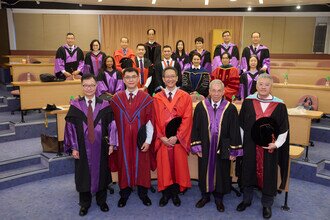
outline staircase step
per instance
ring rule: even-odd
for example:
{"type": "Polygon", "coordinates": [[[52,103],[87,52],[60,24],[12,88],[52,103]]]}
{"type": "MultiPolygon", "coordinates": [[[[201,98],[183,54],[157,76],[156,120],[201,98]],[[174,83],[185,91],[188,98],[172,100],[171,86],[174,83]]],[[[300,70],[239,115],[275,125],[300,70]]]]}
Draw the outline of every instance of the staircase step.
{"type": "Polygon", "coordinates": [[[19,158],[3,161],[0,162],[0,172],[3,172],[7,171],[21,168],[32,165],[40,164],[41,162],[41,158],[40,154],[37,155],[27,156],[19,158]]]}
{"type": "Polygon", "coordinates": [[[319,170],[317,174],[320,174],[324,176],[327,176],[330,181],[330,170],[324,169],[320,169],[322,170],[319,170]]]}
{"type": "Polygon", "coordinates": [[[324,169],[329,170],[330,170],[330,161],[326,161],[328,160],[324,161],[324,169]]]}
{"type": "Polygon", "coordinates": [[[8,179],[16,178],[17,176],[34,173],[36,172],[38,173],[41,171],[48,171],[48,167],[45,165],[41,163],[37,164],[35,164],[27,166],[22,167],[17,169],[13,169],[0,172],[0,182],[10,180],[8,179]]]}
{"type": "Polygon", "coordinates": [[[5,130],[9,130],[10,128],[10,122],[2,122],[4,123],[0,123],[0,131],[5,130]]]}

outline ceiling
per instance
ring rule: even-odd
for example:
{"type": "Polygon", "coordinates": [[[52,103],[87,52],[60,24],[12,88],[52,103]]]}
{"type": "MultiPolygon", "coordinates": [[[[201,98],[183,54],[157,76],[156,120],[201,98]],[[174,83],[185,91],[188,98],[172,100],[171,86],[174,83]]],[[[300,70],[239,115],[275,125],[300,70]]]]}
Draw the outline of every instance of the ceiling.
{"type": "Polygon", "coordinates": [[[251,6],[252,7],[265,7],[288,6],[304,5],[319,4],[325,4],[330,2],[330,0],[263,0],[264,4],[259,4],[259,0],[238,0],[234,1],[226,0],[209,0],[209,5],[205,7],[204,0],[157,0],[156,4],[154,5],[151,4],[152,0],[103,0],[102,2],[98,2],[98,0],[57,0],[53,1],[43,0],[38,1],[41,2],[47,2],[66,3],[70,3],[88,5],[118,6],[141,7],[153,7],[176,8],[239,8],[251,6]]]}

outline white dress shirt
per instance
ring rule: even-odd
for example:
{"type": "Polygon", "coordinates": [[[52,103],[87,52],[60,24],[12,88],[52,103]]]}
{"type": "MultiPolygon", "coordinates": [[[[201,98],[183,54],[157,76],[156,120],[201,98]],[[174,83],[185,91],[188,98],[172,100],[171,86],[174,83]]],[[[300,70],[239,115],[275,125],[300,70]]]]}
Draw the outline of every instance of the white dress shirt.
{"type": "Polygon", "coordinates": [[[92,106],[93,111],[94,111],[96,103],[96,101],[95,94],[92,99],[87,99],[89,98],[85,97],[85,101],[88,108],[89,104],[89,102],[87,101],[92,100],[91,106],[92,106]]]}

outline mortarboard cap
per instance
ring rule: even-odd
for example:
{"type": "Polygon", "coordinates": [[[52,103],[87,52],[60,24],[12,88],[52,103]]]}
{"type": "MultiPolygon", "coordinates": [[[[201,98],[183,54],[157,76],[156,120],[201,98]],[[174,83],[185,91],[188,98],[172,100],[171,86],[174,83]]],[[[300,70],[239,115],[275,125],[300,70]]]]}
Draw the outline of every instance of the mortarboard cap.
{"type": "Polygon", "coordinates": [[[147,137],[146,126],[147,125],[144,125],[140,127],[138,131],[137,138],[137,145],[139,149],[140,151],[142,146],[145,142],[147,137]]]}
{"type": "Polygon", "coordinates": [[[182,122],[182,118],[180,117],[176,117],[174,118],[166,125],[166,129],[165,134],[166,132],[166,137],[169,138],[172,136],[176,136],[178,129],[180,126],[182,122]]]}
{"type": "Polygon", "coordinates": [[[274,138],[276,140],[279,134],[279,129],[278,125],[274,119],[270,117],[264,117],[259,119],[254,123],[252,127],[251,134],[253,140],[257,145],[262,146],[268,146],[268,144],[274,142],[274,138]]]}

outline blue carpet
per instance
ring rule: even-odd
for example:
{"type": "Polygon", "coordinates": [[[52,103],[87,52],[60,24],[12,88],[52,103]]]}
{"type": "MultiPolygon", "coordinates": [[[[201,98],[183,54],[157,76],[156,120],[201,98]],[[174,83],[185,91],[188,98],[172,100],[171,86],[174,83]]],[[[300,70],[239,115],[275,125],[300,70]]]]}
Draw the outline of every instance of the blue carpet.
{"type": "MultiPolygon", "coordinates": [[[[119,198],[117,184],[115,187],[115,195],[108,195],[108,203],[110,207],[110,211],[106,213],[101,212],[93,199],[92,205],[87,216],[83,219],[136,219],[203,219],[207,220],[218,219],[262,219],[262,207],[260,201],[260,194],[255,191],[255,198],[252,206],[242,213],[236,212],[236,206],[240,203],[241,198],[236,197],[233,193],[225,196],[224,201],[226,210],[223,214],[218,212],[213,201],[209,202],[203,209],[198,209],[194,207],[200,196],[198,188],[195,181],[192,188],[185,195],[181,196],[182,203],[181,207],[175,207],[170,200],[167,206],[162,208],[157,205],[161,195],[160,193],[149,193],[153,205],[149,207],[145,207],[138,198],[136,192],[133,193],[128,201],[127,206],[123,208],[117,208],[117,202],[119,198]]],[[[0,197],[0,211],[1,219],[82,219],[78,214],[79,209],[78,200],[78,194],[75,190],[74,181],[74,176],[70,174],[62,176],[29,183],[3,190],[1,190],[0,197]]],[[[290,211],[284,211],[279,208],[283,205],[284,197],[283,193],[277,196],[273,208],[273,219],[294,219],[298,220],[311,219],[323,220],[328,219],[330,212],[330,192],[328,187],[295,179],[291,179],[290,184],[289,203],[290,211]]]]}

